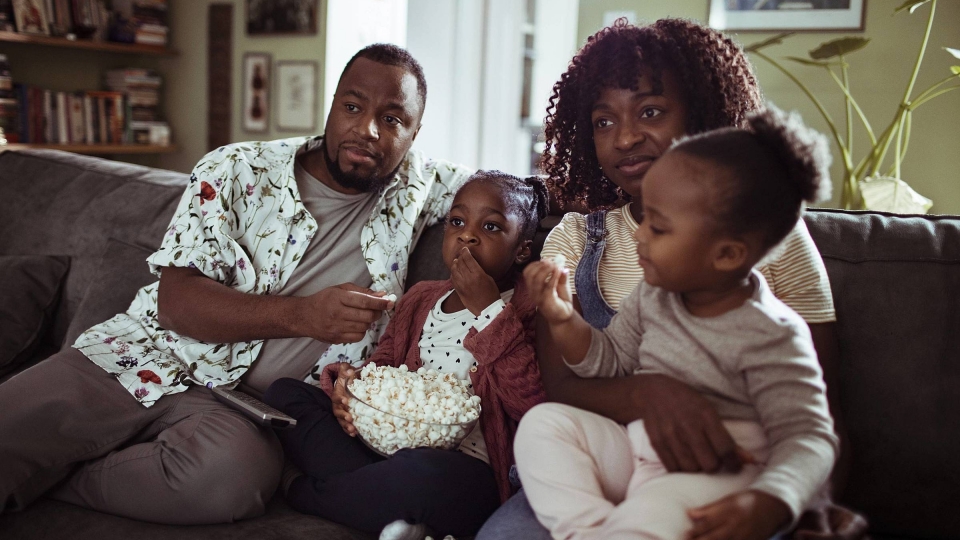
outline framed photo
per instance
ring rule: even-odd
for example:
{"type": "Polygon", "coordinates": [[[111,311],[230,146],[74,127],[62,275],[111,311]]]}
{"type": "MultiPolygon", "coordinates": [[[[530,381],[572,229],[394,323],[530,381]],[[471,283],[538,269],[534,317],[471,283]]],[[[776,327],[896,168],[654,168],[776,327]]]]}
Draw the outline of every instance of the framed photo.
{"type": "Polygon", "coordinates": [[[317,113],[317,63],[313,61],[281,61],[276,64],[277,114],[277,126],[278,130],[299,131],[311,131],[315,129],[315,121],[317,113]]]}
{"type": "Polygon", "coordinates": [[[243,102],[242,129],[249,132],[267,132],[269,127],[270,92],[271,88],[271,55],[266,53],[249,52],[244,55],[243,62],[243,102]]]}
{"type": "Polygon", "coordinates": [[[864,25],[866,0],[710,0],[710,10],[709,23],[711,27],[722,30],[735,31],[863,31],[864,25]]]}
{"type": "Polygon", "coordinates": [[[49,35],[48,17],[45,8],[43,0],[13,0],[12,4],[17,31],[23,33],[49,35]]]}
{"type": "Polygon", "coordinates": [[[318,0],[246,0],[246,10],[247,34],[253,36],[280,35],[317,35],[318,0]]]}

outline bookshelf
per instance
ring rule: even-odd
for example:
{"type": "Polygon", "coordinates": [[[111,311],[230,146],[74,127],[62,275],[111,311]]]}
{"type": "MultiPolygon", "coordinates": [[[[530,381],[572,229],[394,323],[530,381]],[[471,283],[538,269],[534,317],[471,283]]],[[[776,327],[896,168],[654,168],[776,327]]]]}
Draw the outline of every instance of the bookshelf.
{"type": "Polygon", "coordinates": [[[0,145],[0,152],[11,150],[14,151],[24,149],[41,149],[58,150],[72,153],[90,155],[120,155],[174,153],[178,148],[174,145],[167,145],[163,146],[157,145],[127,144],[42,144],[27,144],[13,143],[15,144],[0,145]]]}
{"type": "Polygon", "coordinates": [[[17,43],[46,46],[63,47],[95,51],[163,56],[175,56],[179,53],[175,50],[160,46],[120,43],[113,42],[73,39],[29,34],[14,32],[0,31],[0,42],[17,43]]]}
{"type": "MultiPolygon", "coordinates": [[[[163,46],[158,46],[86,40],[76,40],[59,37],[33,35],[11,32],[0,31],[0,45],[10,44],[11,52],[4,51],[0,47],[0,52],[7,52],[8,58],[19,58],[27,55],[29,50],[35,48],[38,55],[42,49],[48,50],[39,58],[60,58],[61,53],[51,48],[68,48],[76,51],[68,62],[73,62],[78,65],[87,65],[86,58],[117,53],[125,55],[159,58],[176,56],[178,52],[163,46]]],[[[0,151],[29,148],[38,149],[51,149],[86,155],[113,156],[141,156],[165,154],[176,152],[178,148],[174,145],[119,143],[98,143],[94,144],[74,143],[67,144],[47,143],[31,143],[17,142],[0,147],[0,151]]],[[[125,63],[134,65],[144,63],[133,60],[125,63]]]]}

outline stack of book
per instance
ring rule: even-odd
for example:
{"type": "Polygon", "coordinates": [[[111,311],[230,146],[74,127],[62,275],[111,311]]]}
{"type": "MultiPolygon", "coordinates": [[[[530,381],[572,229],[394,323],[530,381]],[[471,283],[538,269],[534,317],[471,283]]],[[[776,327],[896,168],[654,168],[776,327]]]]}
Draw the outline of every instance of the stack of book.
{"type": "Polygon", "coordinates": [[[41,144],[124,144],[132,142],[132,135],[128,126],[126,102],[123,93],[111,91],[63,92],[47,90],[18,83],[15,87],[19,109],[19,117],[17,139],[20,143],[41,144]]]}
{"type": "Polygon", "coordinates": [[[113,0],[113,8],[118,18],[118,26],[122,25],[126,29],[123,38],[115,34],[114,39],[148,45],[161,46],[167,46],[169,28],[167,24],[167,0],[113,0]]]}
{"type": "Polygon", "coordinates": [[[110,12],[107,8],[105,0],[45,0],[49,17],[51,33],[59,35],[75,34],[82,38],[103,41],[108,39],[110,24],[110,12]]]}
{"type": "Polygon", "coordinates": [[[138,144],[169,144],[169,127],[167,123],[161,120],[159,112],[159,92],[162,81],[161,77],[151,70],[136,68],[109,70],[106,75],[106,86],[112,91],[121,92],[125,96],[128,107],[130,138],[131,142],[138,144]]]}

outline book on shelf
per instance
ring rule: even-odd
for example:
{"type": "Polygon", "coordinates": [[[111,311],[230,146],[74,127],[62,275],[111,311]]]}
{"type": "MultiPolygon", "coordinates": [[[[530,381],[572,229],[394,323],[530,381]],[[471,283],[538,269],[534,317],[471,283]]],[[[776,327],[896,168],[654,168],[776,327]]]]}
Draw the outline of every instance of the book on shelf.
{"type": "Polygon", "coordinates": [[[117,38],[124,41],[148,45],[167,46],[169,29],[167,25],[167,0],[113,0],[113,8],[117,16],[119,32],[117,38]]]}
{"type": "Polygon", "coordinates": [[[20,84],[15,84],[15,98],[0,104],[0,114],[12,118],[6,123],[17,126],[15,130],[7,134],[8,141],[32,144],[71,144],[75,145],[112,144],[169,144],[170,132],[168,123],[156,120],[155,114],[134,116],[134,109],[122,91],[93,91],[61,92],[20,84]]]}
{"type": "Polygon", "coordinates": [[[0,31],[12,32],[16,29],[13,9],[12,0],[0,0],[0,31]]]}
{"type": "Polygon", "coordinates": [[[14,143],[19,142],[20,118],[17,100],[13,98],[0,98],[0,131],[0,138],[6,139],[7,143],[14,143]]]}
{"type": "MultiPolygon", "coordinates": [[[[23,0],[41,12],[42,27],[34,28],[28,32],[74,39],[141,44],[166,47],[169,39],[169,27],[167,23],[167,0],[23,0]]],[[[14,14],[14,0],[0,0],[0,31],[25,31],[17,28],[14,14]]]]}
{"type": "Polygon", "coordinates": [[[70,0],[45,0],[45,7],[50,34],[54,36],[66,36],[73,33],[73,18],[71,4],[70,0]]]}

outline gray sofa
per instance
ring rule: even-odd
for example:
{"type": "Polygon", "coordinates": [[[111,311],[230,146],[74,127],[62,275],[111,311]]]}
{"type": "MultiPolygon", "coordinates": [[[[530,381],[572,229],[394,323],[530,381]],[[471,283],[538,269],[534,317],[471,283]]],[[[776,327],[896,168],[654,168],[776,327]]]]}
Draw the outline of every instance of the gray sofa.
{"type": "MultiPolygon", "coordinates": [[[[960,538],[960,456],[960,269],[960,217],[932,216],[897,217],[878,213],[813,210],[805,218],[827,266],[836,304],[842,364],[841,380],[842,406],[850,436],[853,465],[843,503],[868,516],[873,538],[960,538]]],[[[69,337],[127,307],[137,288],[153,280],[142,260],[158,246],[187,180],[187,175],[51,151],[0,152],[0,273],[0,283],[0,338],[0,381],[56,351],[69,337]],[[34,320],[11,323],[1,317],[23,318],[31,299],[44,296],[33,304],[34,320]],[[14,287],[11,280],[45,272],[47,277],[14,287]]],[[[106,515],[44,498],[23,512],[0,516],[0,538],[134,538],[329,539],[370,537],[344,527],[291,510],[276,496],[263,517],[233,524],[193,527],[156,525],[106,515]]],[[[427,230],[413,256],[410,282],[445,277],[439,255],[440,229],[427,230]]]]}

